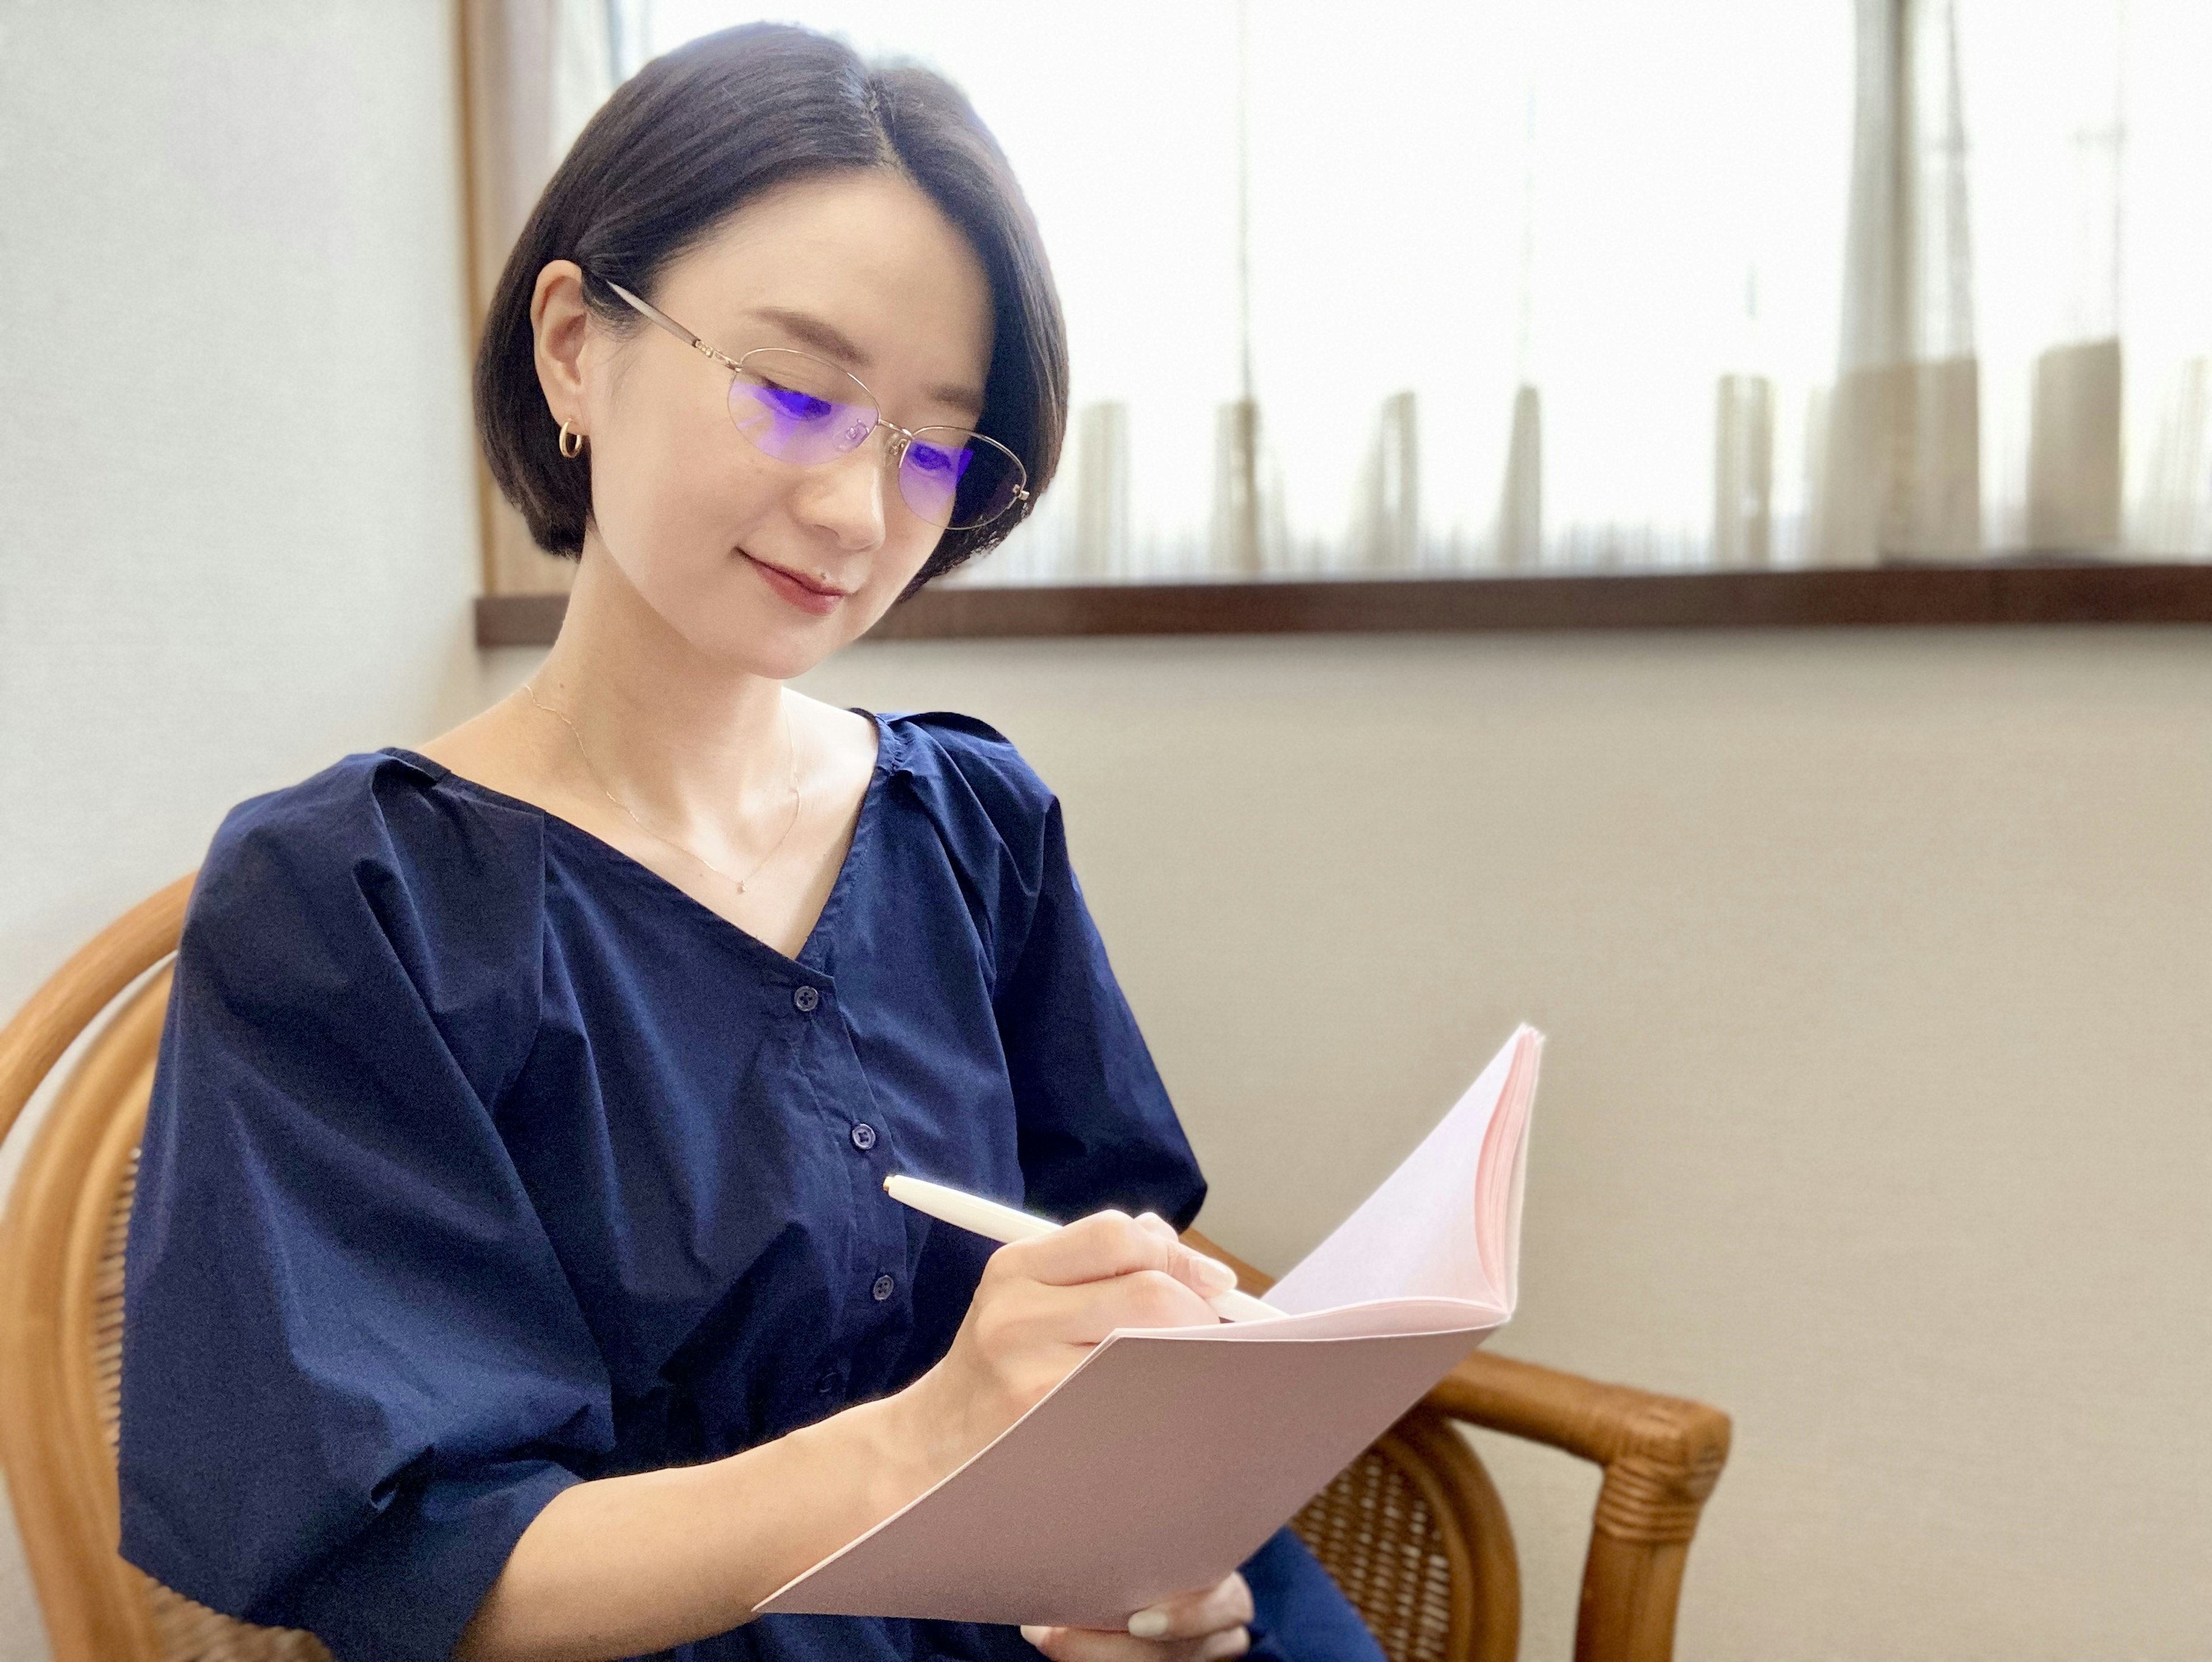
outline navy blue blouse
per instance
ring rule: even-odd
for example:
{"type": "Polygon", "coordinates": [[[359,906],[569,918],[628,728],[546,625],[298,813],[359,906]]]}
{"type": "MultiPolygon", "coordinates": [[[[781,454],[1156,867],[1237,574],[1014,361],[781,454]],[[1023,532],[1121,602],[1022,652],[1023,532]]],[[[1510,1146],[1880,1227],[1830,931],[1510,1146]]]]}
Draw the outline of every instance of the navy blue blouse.
{"type": "MultiPolygon", "coordinates": [[[[806,945],[787,959],[579,827],[399,749],[349,757],[300,785],[241,804],[223,823],[191,897],[161,1046],[128,1248],[120,1460],[123,1552],[160,1580],[227,1614],[317,1631],[341,1658],[443,1658],[538,1508],[577,1481],[722,1457],[903,1386],[945,1354],[992,1246],[891,1202],[879,1179],[904,1170],[1065,1218],[1112,1205],[1189,1222],[1206,1189],[1070,871],[1057,802],[1004,738],[965,717],[878,717],[878,757],[844,865],[806,945]]],[[[927,1657],[1037,1659],[1013,1629],[891,1620],[769,1616],[678,1654],[772,1662],[900,1662],[927,1657]]],[[[1285,1531],[1249,1564],[1261,1655],[1379,1662],[1379,1652],[1322,1571],[1285,1531]]]]}

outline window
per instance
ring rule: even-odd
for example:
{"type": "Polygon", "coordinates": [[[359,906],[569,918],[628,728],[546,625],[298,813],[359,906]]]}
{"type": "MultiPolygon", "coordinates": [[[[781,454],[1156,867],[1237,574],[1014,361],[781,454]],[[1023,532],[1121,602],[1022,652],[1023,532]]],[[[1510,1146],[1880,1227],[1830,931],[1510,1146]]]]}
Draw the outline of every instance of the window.
{"type": "Polygon", "coordinates": [[[971,581],[1402,569],[1606,569],[1958,557],[2022,550],[2194,555],[2210,551],[2212,234],[2200,210],[2212,121],[2189,66],[2212,60],[2212,10],[2185,0],[1863,0],[1852,10],[1740,0],[1557,0],[1512,9],[1413,0],[1382,6],[1141,0],[1105,8],[980,0],[951,9],[862,0],[801,0],[775,12],[721,0],[653,0],[646,28],[653,51],[750,16],[780,15],[844,35],[866,54],[916,56],[962,83],[1006,148],[1036,205],[1064,289],[1073,350],[1075,410],[1065,472],[1033,520],[971,581]]]}
{"type": "MultiPolygon", "coordinates": [[[[1250,576],[1673,570],[2040,558],[2202,559],[2212,555],[2212,216],[2201,212],[2212,126],[2195,68],[2212,59],[2212,9],[2194,0],[1887,0],[1788,7],[1758,0],[1551,0],[1510,8],[1419,0],[1358,8],[1302,0],[1128,0],[1112,7],[977,0],[951,9],[873,0],[471,0],[479,274],[495,268],[538,183],[610,84],[649,55],[731,23],[776,15],[843,35],[867,55],[920,58],[963,84],[1009,152],[1042,222],[1070,319],[1074,410],[1061,474],[1030,523],[957,581],[980,585],[1250,576]]],[[[506,594],[550,584],[494,512],[487,587],[506,594]]]]}

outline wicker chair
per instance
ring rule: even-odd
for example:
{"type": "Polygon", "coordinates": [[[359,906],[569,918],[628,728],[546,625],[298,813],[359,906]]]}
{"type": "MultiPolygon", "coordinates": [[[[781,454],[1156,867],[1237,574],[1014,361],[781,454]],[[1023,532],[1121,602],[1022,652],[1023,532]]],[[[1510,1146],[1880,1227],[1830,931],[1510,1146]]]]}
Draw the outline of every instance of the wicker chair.
{"type": "MultiPolygon", "coordinates": [[[[77,1040],[84,1039],[27,1154],[0,1227],[0,1452],[57,1662],[305,1662],[327,1654],[311,1635],[252,1627],[216,1615],[155,1583],[120,1560],[114,1458],[120,1356],[123,1251],[152,1072],[190,879],[159,892],[100,934],[61,970],[0,1034],[0,1138],[77,1040]]],[[[1676,1603],[1688,1542],[1728,1452],[1729,1420],[1715,1409],[1477,1353],[1301,1513],[1295,1525],[1352,1599],[1394,1662],[1510,1662],[1517,1648],[1520,1589],[1510,1530],[1496,1492],[1455,1422],[1490,1427],[1564,1449],[1603,1466],[1577,1624],[1577,1662],[1665,1662],[1671,1653],[1676,1603]]],[[[1267,1279],[1239,1263],[1248,1287],[1263,1290],[1267,1279]]]]}

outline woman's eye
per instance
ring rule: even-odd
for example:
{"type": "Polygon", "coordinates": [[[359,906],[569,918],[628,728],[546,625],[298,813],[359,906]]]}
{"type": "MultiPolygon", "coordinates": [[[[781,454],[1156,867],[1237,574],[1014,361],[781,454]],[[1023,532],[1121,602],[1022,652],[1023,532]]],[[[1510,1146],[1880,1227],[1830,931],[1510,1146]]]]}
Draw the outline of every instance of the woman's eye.
{"type": "Polygon", "coordinates": [[[910,447],[910,457],[916,468],[927,472],[957,475],[953,453],[934,446],[917,443],[910,447]]]}
{"type": "Polygon", "coordinates": [[[814,422],[823,420],[835,411],[836,405],[831,401],[794,389],[764,382],[760,393],[761,399],[778,415],[793,421],[814,422]]]}

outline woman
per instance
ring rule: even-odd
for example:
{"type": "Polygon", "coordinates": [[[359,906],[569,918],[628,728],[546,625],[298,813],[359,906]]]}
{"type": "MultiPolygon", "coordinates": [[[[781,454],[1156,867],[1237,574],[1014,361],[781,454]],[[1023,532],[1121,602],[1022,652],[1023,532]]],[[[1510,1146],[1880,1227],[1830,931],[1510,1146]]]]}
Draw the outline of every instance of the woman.
{"type": "Polygon", "coordinates": [[[1069,872],[1056,803],[1002,737],[959,716],[881,717],[821,706],[781,685],[867,629],[896,598],[1002,537],[1053,473],[1065,415],[1064,332],[1036,228],[997,149],[956,92],[920,70],[871,72],[842,46],[795,28],[754,27],[703,40],[648,66],[596,117],[549,186],[509,262],[483,337],[477,413],[492,470],[543,545],[581,561],[562,636],[529,685],[423,749],[359,756],[233,813],[202,871],[180,953],[130,1242],[121,1464],[125,1555],[177,1589],[232,1614],[315,1629],[341,1657],[601,1658],[660,1651],[807,1662],[1046,1654],[1060,1662],[1203,1662],[1260,1647],[1296,1659],[1376,1655],[1354,1615],[1287,1533],[1236,1574],[1133,1616],[1127,1633],[749,1615],[755,1602],[947,1474],[1012,1421],[1114,1326],[1205,1322],[1229,1272],[1177,1244],[1205,1190],[1069,872]],[[1048,1239],[1000,1250],[897,1207],[879,1179],[903,1168],[1083,1221],[1048,1239]]]}

